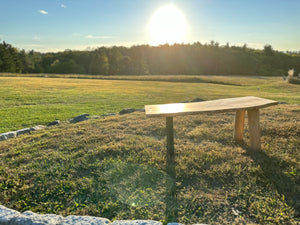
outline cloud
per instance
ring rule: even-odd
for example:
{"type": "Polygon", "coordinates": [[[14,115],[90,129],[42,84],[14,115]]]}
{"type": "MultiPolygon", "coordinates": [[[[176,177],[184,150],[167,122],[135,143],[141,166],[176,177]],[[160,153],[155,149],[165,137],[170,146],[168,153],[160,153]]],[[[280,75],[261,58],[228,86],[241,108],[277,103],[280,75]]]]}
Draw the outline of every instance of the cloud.
{"type": "Polygon", "coordinates": [[[44,10],[39,10],[38,12],[45,15],[49,13],[48,12],[44,10]]]}
{"type": "Polygon", "coordinates": [[[62,9],[63,8],[67,8],[67,6],[63,4],[61,4],[62,9]]]}
{"type": "Polygon", "coordinates": [[[110,36],[101,36],[87,35],[86,38],[91,39],[111,39],[116,37],[110,36]]]}

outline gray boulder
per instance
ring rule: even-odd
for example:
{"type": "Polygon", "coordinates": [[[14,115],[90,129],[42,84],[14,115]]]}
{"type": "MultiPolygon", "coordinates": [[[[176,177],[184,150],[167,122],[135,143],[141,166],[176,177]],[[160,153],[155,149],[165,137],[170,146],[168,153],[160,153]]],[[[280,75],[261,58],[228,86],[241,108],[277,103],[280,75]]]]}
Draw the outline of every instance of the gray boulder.
{"type": "Polygon", "coordinates": [[[72,119],[68,120],[72,123],[75,123],[87,120],[88,120],[87,116],[88,118],[89,114],[82,114],[78,116],[77,116],[72,119]]]}
{"type": "Polygon", "coordinates": [[[135,109],[133,108],[124,108],[126,109],[122,109],[119,113],[121,115],[130,113],[135,112],[135,109]]]}
{"type": "Polygon", "coordinates": [[[136,112],[145,112],[145,108],[140,108],[142,109],[135,109],[136,112]]]}
{"type": "Polygon", "coordinates": [[[0,134],[0,141],[6,140],[12,138],[16,137],[17,136],[17,132],[15,131],[10,131],[12,132],[8,132],[0,134]]]}
{"type": "Polygon", "coordinates": [[[110,223],[109,219],[97,217],[85,216],[80,216],[70,215],[72,216],[67,216],[60,225],[84,225],[82,224],[89,225],[105,225],[110,223]]]}
{"type": "Polygon", "coordinates": [[[63,217],[59,215],[51,214],[40,214],[34,213],[30,211],[27,211],[25,212],[11,220],[10,224],[13,225],[56,225],[60,224],[63,220],[63,217]]]}
{"type": "Polygon", "coordinates": [[[60,120],[56,120],[51,122],[47,125],[48,127],[51,126],[60,125],[60,120]]]}
{"type": "Polygon", "coordinates": [[[31,129],[32,128],[23,128],[25,129],[17,130],[16,132],[17,134],[16,135],[18,136],[23,134],[30,133],[31,129]]]}
{"type": "Polygon", "coordinates": [[[38,125],[30,128],[31,130],[32,131],[36,131],[41,130],[47,128],[43,125],[38,125]]]}
{"type": "Polygon", "coordinates": [[[11,220],[14,218],[19,217],[17,216],[22,215],[19,212],[5,207],[1,205],[0,206],[0,225],[9,224],[11,224],[11,220]]]}

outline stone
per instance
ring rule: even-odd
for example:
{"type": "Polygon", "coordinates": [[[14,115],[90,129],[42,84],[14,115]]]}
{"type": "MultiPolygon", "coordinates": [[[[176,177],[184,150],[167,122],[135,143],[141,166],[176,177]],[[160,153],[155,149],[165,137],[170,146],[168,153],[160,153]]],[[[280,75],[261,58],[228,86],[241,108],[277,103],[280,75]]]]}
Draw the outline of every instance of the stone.
{"type": "Polygon", "coordinates": [[[157,221],[149,220],[117,220],[113,222],[112,225],[162,225],[162,223],[157,221]]]}
{"type": "Polygon", "coordinates": [[[72,119],[68,120],[72,123],[75,123],[83,121],[88,120],[87,116],[89,116],[89,114],[82,114],[78,116],[77,116],[72,119]]]}
{"type": "Polygon", "coordinates": [[[14,218],[18,217],[21,213],[19,213],[19,212],[5,207],[1,205],[0,206],[0,225],[8,224],[12,224],[9,222],[14,218]]]}
{"type": "Polygon", "coordinates": [[[23,128],[25,129],[18,130],[16,131],[17,135],[18,136],[23,134],[30,133],[31,129],[29,128],[23,128]]]}
{"type": "Polygon", "coordinates": [[[16,137],[17,136],[17,132],[15,131],[10,131],[12,132],[8,132],[0,134],[0,141],[6,140],[12,138],[16,137]]]}
{"type": "Polygon", "coordinates": [[[7,139],[6,135],[2,134],[0,134],[0,141],[3,141],[7,139]]]}
{"type": "Polygon", "coordinates": [[[30,211],[27,211],[25,212],[11,220],[10,224],[13,225],[56,225],[60,224],[63,220],[63,217],[59,215],[51,214],[40,214],[34,213],[30,211]]]}
{"type": "Polygon", "coordinates": [[[110,223],[110,221],[108,219],[99,217],[83,216],[79,216],[71,215],[69,216],[67,216],[60,225],[84,225],[82,224],[89,225],[105,225],[110,223]]]}
{"type": "Polygon", "coordinates": [[[51,122],[47,125],[48,127],[51,126],[60,125],[60,120],[56,120],[51,122]]]}
{"type": "Polygon", "coordinates": [[[205,101],[205,100],[198,98],[193,99],[191,102],[200,102],[205,101]]]}
{"type": "Polygon", "coordinates": [[[119,113],[121,115],[131,113],[135,111],[135,109],[133,108],[124,108],[126,109],[122,109],[119,113]]]}
{"type": "Polygon", "coordinates": [[[46,126],[42,125],[38,125],[36,126],[35,126],[31,128],[30,127],[31,131],[36,131],[41,130],[46,128],[46,126]]]}
{"type": "Polygon", "coordinates": [[[135,109],[136,112],[145,112],[145,108],[140,108],[142,109],[135,109]]]}

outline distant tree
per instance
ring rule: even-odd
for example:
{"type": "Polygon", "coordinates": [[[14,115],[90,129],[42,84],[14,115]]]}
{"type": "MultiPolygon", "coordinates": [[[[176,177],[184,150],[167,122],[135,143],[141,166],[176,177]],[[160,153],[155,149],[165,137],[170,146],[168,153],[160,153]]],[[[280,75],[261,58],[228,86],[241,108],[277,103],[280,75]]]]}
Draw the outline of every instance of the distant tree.
{"type": "Polygon", "coordinates": [[[109,70],[108,74],[115,75],[117,75],[121,73],[121,65],[123,57],[123,56],[118,47],[115,46],[110,49],[109,49],[108,53],[107,53],[110,66],[109,65],[109,70]]]}
{"type": "Polygon", "coordinates": [[[264,53],[268,56],[273,56],[274,55],[274,51],[271,45],[265,45],[264,48],[264,53]]]}
{"type": "Polygon", "coordinates": [[[102,75],[107,75],[109,70],[109,65],[108,58],[104,52],[102,51],[97,51],[93,54],[89,68],[89,73],[95,75],[99,74],[102,75]]]}
{"type": "Polygon", "coordinates": [[[87,74],[101,74],[105,75],[110,74],[123,75],[134,74],[138,75],[143,74],[187,74],[214,75],[218,74],[227,75],[283,75],[288,69],[293,68],[297,71],[300,71],[300,52],[281,52],[273,50],[272,45],[265,45],[263,50],[251,49],[245,44],[242,46],[229,46],[229,43],[221,47],[218,42],[213,41],[202,45],[199,41],[192,44],[176,44],[172,45],[166,44],[158,46],[141,45],[128,48],[123,46],[106,48],[102,47],[92,51],[79,51],[65,50],[64,52],[52,53],[42,53],[31,51],[27,52],[17,49],[3,41],[0,45],[0,72],[27,73],[64,73],[87,74]]]}
{"type": "Polygon", "coordinates": [[[19,57],[18,50],[10,45],[3,41],[4,42],[0,44],[0,58],[1,62],[0,63],[0,71],[3,72],[21,73],[23,69],[23,67],[22,62],[21,62],[19,57]]]}

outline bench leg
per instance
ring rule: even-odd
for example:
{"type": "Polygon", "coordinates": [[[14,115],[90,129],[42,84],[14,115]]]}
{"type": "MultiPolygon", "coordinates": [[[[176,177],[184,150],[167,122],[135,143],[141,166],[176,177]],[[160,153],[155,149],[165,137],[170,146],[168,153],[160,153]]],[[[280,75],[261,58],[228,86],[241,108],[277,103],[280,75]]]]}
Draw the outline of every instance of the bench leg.
{"type": "Polygon", "coordinates": [[[252,110],[248,110],[248,122],[249,126],[250,144],[250,148],[253,150],[260,150],[261,148],[260,137],[260,133],[259,116],[259,109],[254,109],[252,110]]]}
{"type": "Polygon", "coordinates": [[[167,185],[166,206],[166,212],[167,218],[171,218],[173,221],[173,219],[178,217],[177,203],[176,194],[176,182],[175,161],[174,140],[173,119],[173,117],[166,117],[166,122],[167,144],[167,164],[166,166],[167,174],[169,177],[167,180],[167,185]]]}
{"type": "Polygon", "coordinates": [[[237,141],[242,141],[243,139],[244,122],[245,116],[245,111],[237,111],[235,117],[234,135],[234,140],[237,141]]]}
{"type": "Polygon", "coordinates": [[[175,166],[175,160],[174,143],[174,139],[173,122],[173,117],[166,117],[166,123],[167,141],[167,171],[172,177],[174,176],[175,166]]]}

